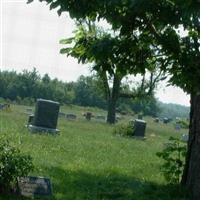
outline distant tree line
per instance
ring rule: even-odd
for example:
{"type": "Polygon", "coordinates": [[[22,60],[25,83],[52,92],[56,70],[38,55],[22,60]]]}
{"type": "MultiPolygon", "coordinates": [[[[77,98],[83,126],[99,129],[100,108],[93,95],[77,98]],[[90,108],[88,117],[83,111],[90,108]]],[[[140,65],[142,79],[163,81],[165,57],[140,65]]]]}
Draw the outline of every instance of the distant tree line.
{"type": "MultiPolygon", "coordinates": [[[[6,100],[15,102],[18,104],[33,105],[37,98],[42,98],[60,102],[62,104],[73,104],[81,106],[96,107],[104,109],[108,108],[107,107],[107,102],[103,90],[104,90],[102,81],[97,75],[87,76],[80,76],[76,82],[64,82],[57,79],[51,79],[47,74],[40,76],[37,71],[34,69],[31,71],[24,70],[21,74],[14,71],[0,71],[0,97],[6,100]]],[[[117,104],[117,112],[128,113],[142,113],[145,115],[158,116],[162,113],[170,116],[171,111],[167,112],[167,110],[170,110],[170,104],[168,108],[166,108],[166,104],[161,105],[153,95],[143,98],[138,97],[136,98],[120,98],[117,104]]],[[[128,83],[123,83],[121,89],[125,93],[131,94],[137,92],[132,90],[128,83]]],[[[189,109],[180,109],[177,104],[177,112],[173,113],[175,115],[182,116],[181,113],[184,113],[184,116],[187,116],[187,112],[189,112],[189,109]]],[[[176,105],[173,109],[175,110],[176,105]]]]}
{"type": "Polygon", "coordinates": [[[167,117],[174,118],[178,117],[183,118],[188,118],[189,120],[189,117],[190,107],[188,107],[181,105],[170,103],[166,104],[166,103],[159,102],[158,105],[160,109],[160,112],[158,114],[159,117],[167,117]]]}

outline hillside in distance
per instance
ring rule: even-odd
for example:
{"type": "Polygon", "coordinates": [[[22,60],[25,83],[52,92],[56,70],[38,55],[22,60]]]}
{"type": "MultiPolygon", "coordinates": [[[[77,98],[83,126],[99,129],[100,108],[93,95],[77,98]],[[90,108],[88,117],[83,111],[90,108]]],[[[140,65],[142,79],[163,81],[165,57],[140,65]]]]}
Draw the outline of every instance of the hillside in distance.
{"type": "Polygon", "coordinates": [[[158,102],[159,108],[160,108],[160,112],[158,113],[158,117],[165,117],[174,118],[178,117],[183,118],[189,118],[190,107],[185,106],[177,104],[169,103],[158,102]]]}

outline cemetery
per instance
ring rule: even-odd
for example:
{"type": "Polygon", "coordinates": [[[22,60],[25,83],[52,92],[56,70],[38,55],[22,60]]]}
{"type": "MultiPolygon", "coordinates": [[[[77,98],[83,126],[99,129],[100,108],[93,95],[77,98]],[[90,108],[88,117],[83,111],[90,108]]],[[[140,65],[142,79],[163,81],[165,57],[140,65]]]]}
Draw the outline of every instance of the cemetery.
{"type": "Polygon", "coordinates": [[[22,200],[37,199],[60,200],[183,200],[200,200],[200,86],[200,0],[181,1],[171,0],[150,1],[146,0],[97,1],[75,0],[22,0],[1,1],[1,15],[2,38],[0,77],[0,200],[22,200]]]}
{"type": "MultiPolygon", "coordinates": [[[[150,199],[148,198],[159,199],[160,196],[165,196],[167,191],[167,198],[176,200],[187,199],[187,195],[184,191],[174,194],[171,186],[168,187],[165,180],[160,172],[160,160],[155,154],[162,150],[164,143],[168,140],[169,136],[175,136],[181,139],[185,133],[184,129],[177,132],[172,123],[165,125],[161,123],[155,123],[151,117],[144,116],[142,120],[136,116],[127,115],[114,126],[130,123],[133,128],[132,133],[134,137],[119,137],[113,134],[113,126],[110,126],[100,120],[87,120],[83,115],[85,108],[79,107],[75,107],[61,106],[59,112],[68,113],[76,113],[77,120],[67,120],[64,117],[58,118],[59,106],[57,103],[40,99],[36,103],[34,107],[12,105],[12,112],[1,111],[1,133],[6,133],[12,142],[16,143],[20,147],[21,151],[30,154],[33,159],[34,168],[25,179],[19,176],[19,186],[22,196],[29,198],[45,198],[49,199],[53,198],[58,200],[71,199],[118,199],[119,196],[121,199],[150,199]],[[29,124],[48,129],[60,129],[60,135],[45,134],[39,130],[39,134],[30,134],[30,132],[24,125],[27,123],[27,119],[29,124]],[[39,109],[50,105],[43,105],[44,102],[53,106],[47,110],[49,114],[54,113],[56,118],[47,117],[45,112],[41,113],[39,109]],[[34,114],[29,117],[23,111],[27,109],[35,110],[34,114]],[[49,119],[53,121],[49,127],[49,119]],[[136,140],[139,138],[145,138],[145,140],[136,140]],[[151,187],[155,189],[148,193],[151,187]],[[45,116],[41,120],[40,115],[45,116]],[[141,198],[141,192],[143,193],[143,197],[141,198]]],[[[101,116],[102,120],[105,115],[105,111],[91,108],[89,113],[95,116],[101,116]]],[[[2,199],[21,199],[21,197],[5,195],[2,199]]]]}

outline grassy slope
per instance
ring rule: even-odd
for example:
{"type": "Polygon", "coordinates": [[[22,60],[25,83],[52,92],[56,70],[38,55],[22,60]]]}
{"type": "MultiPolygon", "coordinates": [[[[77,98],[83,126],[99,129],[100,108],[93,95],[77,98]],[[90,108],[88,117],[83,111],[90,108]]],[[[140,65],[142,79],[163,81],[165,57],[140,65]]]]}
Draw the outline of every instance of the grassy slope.
{"type": "MultiPolygon", "coordinates": [[[[55,136],[47,135],[30,134],[25,126],[28,116],[25,112],[27,107],[23,106],[12,106],[12,112],[0,112],[0,133],[5,134],[18,144],[23,151],[32,155],[36,168],[32,175],[50,177],[53,185],[54,198],[57,200],[74,200],[117,199],[130,200],[128,199],[145,200],[154,199],[158,200],[187,199],[182,191],[178,191],[173,187],[167,186],[159,170],[161,160],[155,156],[156,152],[162,150],[163,144],[172,135],[178,137],[187,131],[176,132],[172,125],[157,124],[147,117],[147,139],[143,141],[134,139],[124,138],[112,135],[113,126],[108,125],[102,122],[93,121],[87,122],[80,116],[87,108],[69,107],[62,108],[62,111],[69,113],[75,113],[80,117],[75,121],[69,121],[60,118],[58,127],[61,131],[60,135],[55,136]]],[[[97,109],[91,109],[95,113],[101,114],[104,112],[97,109]]],[[[3,196],[0,199],[16,199],[18,198],[3,196]]],[[[128,121],[127,117],[124,121],[128,121]]]]}

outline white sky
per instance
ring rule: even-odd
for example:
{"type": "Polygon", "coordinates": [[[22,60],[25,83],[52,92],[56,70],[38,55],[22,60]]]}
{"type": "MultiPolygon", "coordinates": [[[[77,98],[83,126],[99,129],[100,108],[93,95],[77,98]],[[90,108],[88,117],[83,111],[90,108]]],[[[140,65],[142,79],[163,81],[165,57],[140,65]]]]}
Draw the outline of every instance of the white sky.
{"type": "MultiPolygon", "coordinates": [[[[26,4],[26,0],[1,0],[1,13],[1,39],[0,58],[1,62],[0,69],[3,70],[14,70],[19,72],[25,69],[32,70],[34,66],[41,75],[48,73],[52,78],[56,77],[64,81],[74,81],[81,75],[88,75],[90,72],[88,66],[79,65],[75,59],[59,54],[59,50],[63,46],[59,44],[59,40],[71,36],[74,28],[74,23],[67,15],[59,17],[54,10],[50,11],[48,6],[44,3],[35,2],[30,4],[26,4]]],[[[161,101],[166,102],[178,103],[184,105],[189,105],[189,97],[184,94],[182,90],[172,87],[166,87],[164,85],[160,86],[156,95],[161,101]]]]}

